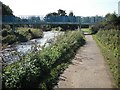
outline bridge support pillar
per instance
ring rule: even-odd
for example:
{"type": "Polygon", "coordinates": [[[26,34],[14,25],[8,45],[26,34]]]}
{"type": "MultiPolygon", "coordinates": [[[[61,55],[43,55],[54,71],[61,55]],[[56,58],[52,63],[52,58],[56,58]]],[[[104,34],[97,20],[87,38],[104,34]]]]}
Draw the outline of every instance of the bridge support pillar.
{"type": "Polygon", "coordinates": [[[81,24],[80,26],[79,24],[78,29],[82,34],[84,34],[82,30],[81,29],[81,24]]]}
{"type": "Polygon", "coordinates": [[[78,30],[82,31],[81,30],[81,25],[79,25],[78,28],[78,30]]]}

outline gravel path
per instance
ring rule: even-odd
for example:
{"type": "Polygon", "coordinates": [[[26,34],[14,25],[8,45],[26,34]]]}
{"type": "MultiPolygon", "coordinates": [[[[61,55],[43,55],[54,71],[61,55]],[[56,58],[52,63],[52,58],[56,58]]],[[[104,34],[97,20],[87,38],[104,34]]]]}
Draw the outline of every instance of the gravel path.
{"type": "Polygon", "coordinates": [[[58,83],[58,86],[55,86],[55,88],[112,88],[114,85],[113,81],[112,76],[108,67],[101,53],[100,54],[100,50],[97,45],[95,41],[93,40],[92,35],[87,35],[85,36],[87,41],[86,45],[85,45],[79,49],[75,57],[72,62],[73,62],[64,72],[60,77],[60,79],[58,83]]]}

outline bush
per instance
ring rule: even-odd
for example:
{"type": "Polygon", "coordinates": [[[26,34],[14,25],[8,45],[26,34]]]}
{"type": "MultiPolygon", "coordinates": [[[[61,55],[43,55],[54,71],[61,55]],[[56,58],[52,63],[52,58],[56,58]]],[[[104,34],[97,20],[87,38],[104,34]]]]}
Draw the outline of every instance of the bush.
{"type": "Polygon", "coordinates": [[[43,37],[43,33],[39,30],[35,29],[36,30],[33,30],[30,32],[32,40],[33,39],[38,38],[42,38],[43,37]]]}
{"type": "Polygon", "coordinates": [[[11,30],[11,26],[9,25],[3,25],[2,28],[6,28],[7,30],[11,30]]]}
{"type": "Polygon", "coordinates": [[[5,44],[12,44],[17,41],[17,39],[15,35],[8,35],[2,39],[2,43],[5,44]]]}
{"type": "Polygon", "coordinates": [[[43,36],[43,32],[42,31],[38,29],[28,28],[19,28],[15,31],[17,32],[15,32],[10,29],[4,29],[1,31],[3,39],[2,37],[2,40],[3,44],[12,44],[18,42],[25,42],[32,39],[38,38],[42,38],[43,36]]]}
{"type": "Polygon", "coordinates": [[[27,40],[38,38],[39,38],[43,37],[43,33],[40,29],[28,28],[18,28],[17,31],[18,33],[27,38],[27,40]]]}
{"type": "Polygon", "coordinates": [[[17,42],[24,42],[28,41],[27,37],[23,36],[23,35],[16,32],[15,31],[15,35],[17,38],[17,42]]]}
{"type": "Polygon", "coordinates": [[[8,32],[5,28],[3,31],[2,29],[1,35],[2,33],[2,37],[4,37],[8,35],[8,32]]]}
{"type": "Polygon", "coordinates": [[[95,34],[99,31],[100,27],[100,24],[98,22],[96,25],[92,25],[90,28],[90,30],[91,34],[95,34]]]}
{"type": "Polygon", "coordinates": [[[115,51],[117,49],[118,51],[118,49],[120,46],[119,47],[120,43],[119,41],[120,39],[120,35],[119,37],[120,33],[120,30],[100,30],[96,35],[98,39],[99,39],[101,43],[105,44],[110,50],[115,51]]]}
{"type": "Polygon", "coordinates": [[[78,48],[84,44],[85,42],[85,41],[79,31],[72,31],[74,32],[69,32],[63,35],[61,35],[57,37],[57,41],[50,46],[46,48],[45,48],[41,51],[37,52],[33,52],[26,56],[22,58],[22,60],[16,63],[14,63],[8,66],[3,69],[3,88],[26,88],[27,85],[27,88],[33,87],[31,88],[39,88],[37,87],[44,89],[52,89],[53,86],[53,84],[54,86],[58,79],[58,77],[62,71],[66,68],[66,66],[71,60],[78,48]]]}

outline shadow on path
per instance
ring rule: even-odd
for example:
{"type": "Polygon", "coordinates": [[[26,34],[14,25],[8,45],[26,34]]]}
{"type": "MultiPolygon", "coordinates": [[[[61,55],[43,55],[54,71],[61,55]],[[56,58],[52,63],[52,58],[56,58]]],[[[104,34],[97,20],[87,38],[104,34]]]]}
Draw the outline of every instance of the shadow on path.
{"type": "Polygon", "coordinates": [[[93,40],[92,35],[85,33],[86,41],[86,45],[85,45],[78,50],[78,52],[77,52],[75,57],[72,61],[73,64],[70,64],[69,66],[60,77],[60,78],[67,77],[65,78],[63,79],[65,80],[59,80],[58,84],[59,85],[54,88],[112,88],[114,85],[113,79],[111,74],[108,68],[108,66],[104,60],[104,59],[95,41],[93,40]]]}

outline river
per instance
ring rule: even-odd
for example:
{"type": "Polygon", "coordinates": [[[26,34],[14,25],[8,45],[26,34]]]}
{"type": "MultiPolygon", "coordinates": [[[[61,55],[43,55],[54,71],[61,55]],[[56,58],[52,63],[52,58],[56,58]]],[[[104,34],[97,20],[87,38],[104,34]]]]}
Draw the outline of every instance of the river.
{"type": "Polygon", "coordinates": [[[36,44],[37,48],[36,47],[37,51],[43,49],[41,47],[45,45],[45,47],[49,46],[50,43],[54,41],[55,37],[59,34],[61,33],[57,31],[46,31],[48,32],[43,32],[44,35],[43,38],[32,39],[32,40],[25,42],[10,46],[10,48],[8,45],[8,48],[4,49],[0,52],[0,57],[2,57],[2,62],[5,66],[6,65],[19,61],[22,56],[27,54],[32,50],[34,49],[32,49],[36,44]]]}

